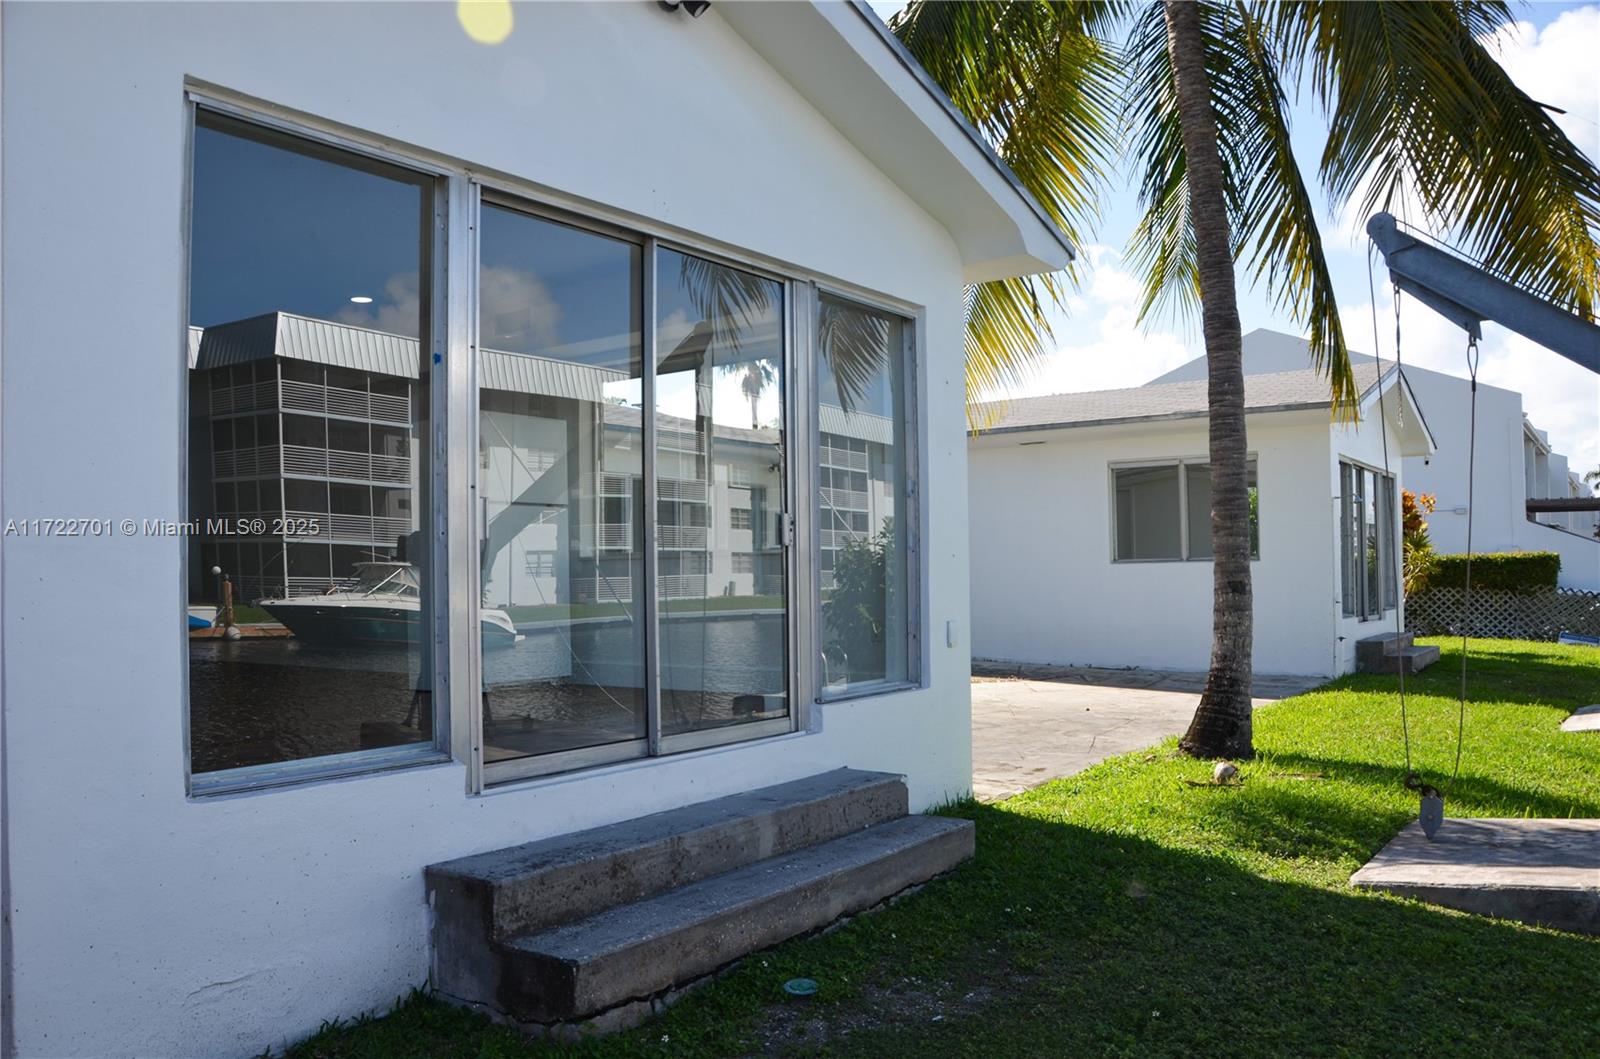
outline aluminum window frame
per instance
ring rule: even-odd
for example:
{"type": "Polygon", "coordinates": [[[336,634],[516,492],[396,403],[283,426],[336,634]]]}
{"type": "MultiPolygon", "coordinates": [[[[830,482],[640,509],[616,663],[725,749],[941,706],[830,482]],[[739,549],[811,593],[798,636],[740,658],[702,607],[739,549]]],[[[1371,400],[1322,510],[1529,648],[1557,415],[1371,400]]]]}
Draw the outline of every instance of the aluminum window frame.
{"type": "MultiPolygon", "coordinates": [[[[181,732],[185,787],[190,797],[230,794],[453,762],[463,767],[469,796],[505,792],[588,768],[647,766],[653,755],[606,756],[602,747],[564,752],[554,768],[497,771],[492,785],[486,782],[482,732],[481,605],[476,592],[451,593],[448,585],[476,584],[480,559],[471,537],[476,525],[478,414],[478,237],[482,202],[487,198],[565,224],[652,243],[644,259],[654,268],[654,247],[673,249],[759,274],[783,283],[785,304],[787,469],[780,529],[787,550],[790,711],[787,719],[736,726],[737,734],[673,746],[672,757],[754,739],[818,731],[818,704],[927,688],[930,669],[927,607],[931,576],[921,538],[929,515],[923,488],[930,450],[923,435],[926,397],[921,385],[927,354],[925,305],[511,174],[191,77],[184,79],[185,131],[181,212],[184,262],[178,362],[179,386],[186,386],[194,121],[197,108],[429,175],[444,189],[433,236],[430,300],[437,309],[429,323],[434,359],[429,395],[435,443],[444,449],[434,454],[434,563],[443,614],[435,615],[434,741],[204,775],[229,779],[197,782],[190,769],[188,682],[184,682],[181,732]],[[815,647],[820,616],[815,501],[818,435],[813,376],[816,366],[814,315],[821,292],[897,316],[903,321],[906,381],[907,679],[859,685],[837,695],[823,696],[815,647]]],[[[187,508],[187,398],[180,436],[180,497],[187,508]]],[[[187,579],[180,563],[180,610],[187,615],[187,579]]],[[[182,668],[187,668],[187,639],[178,644],[182,668]]],[[[654,328],[647,312],[641,326],[654,328]]]]}
{"type": "MultiPolygon", "coordinates": [[[[427,346],[431,351],[428,386],[431,550],[430,565],[433,646],[432,731],[429,739],[415,743],[197,773],[192,762],[191,683],[187,676],[182,684],[181,750],[186,798],[195,799],[341,779],[357,775],[447,763],[453,756],[451,664],[459,661],[449,644],[452,615],[451,572],[441,559],[449,554],[449,536],[458,520],[450,517],[451,485],[448,434],[459,397],[453,378],[461,366],[461,351],[453,347],[446,317],[453,276],[450,236],[453,196],[459,176],[447,167],[338,134],[320,123],[296,121],[270,109],[245,105],[191,86],[184,91],[185,124],[184,169],[181,212],[183,260],[181,293],[179,519],[187,522],[191,471],[189,464],[188,333],[193,262],[194,142],[202,111],[248,127],[399,168],[427,179],[432,184],[431,223],[426,226],[426,275],[429,297],[427,346]]],[[[187,629],[189,538],[180,536],[176,545],[183,551],[178,568],[180,627],[187,629]]],[[[183,672],[188,673],[188,633],[179,644],[183,672]]]]}
{"type": "Polygon", "coordinates": [[[811,282],[806,317],[809,324],[806,423],[809,434],[807,467],[809,475],[804,509],[811,531],[805,554],[811,559],[809,633],[811,700],[820,705],[926,688],[932,660],[925,656],[931,638],[926,630],[929,569],[924,559],[923,528],[928,517],[922,482],[926,475],[927,449],[922,432],[921,362],[924,355],[925,312],[852,286],[823,282],[811,282]],[[826,690],[819,645],[822,639],[820,539],[817,500],[820,483],[820,405],[816,398],[816,376],[823,364],[816,343],[816,326],[823,296],[853,303],[898,319],[902,326],[902,373],[906,479],[903,494],[906,524],[906,678],[864,681],[832,693],[826,690]]]}
{"type": "MultiPolygon", "coordinates": [[[[797,603],[798,555],[792,530],[784,531],[787,601],[784,637],[790,654],[785,682],[789,708],[785,717],[672,734],[661,731],[661,609],[658,594],[658,502],[655,329],[657,264],[661,251],[672,251],[744,271],[780,285],[783,302],[785,450],[782,520],[792,527],[795,517],[794,382],[808,356],[797,346],[794,311],[796,280],[791,274],[730,256],[680,237],[665,238],[567,208],[500,181],[473,180],[477,202],[631,243],[641,248],[640,311],[642,366],[641,404],[648,413],[641,416],[643,500],[644,567],[643,622],[645,629],[646,734],[644,738],[481,764],[477,782],[480,791],[606,765],[627,764],[792,733],[809,727],[798,672],[797,626],[801,624],[797,603]]],[[[468,324],[473,365],[479,363],[478,318],[475,300],[468,324]]],[[[477,758],[482,759],[482,704],[471,711],[477,758]]],[[[472,452],[476,452],[477,380],[471,394],[474,428],[472,452]]],[[[473,492],[476,496],[477,460],[472,460],[473,492]]],[[[476,250],[474,246],[474,285],[477,277],[476,250]]],[[[473,652],[481,664],[480,644],[473,652]]]]}
{"type": "MultiPolygon", "coordinates": [[[[1108,511],[1110,562],[1114,565],[1135,565],[1174,563],[1209,563],[1214,561],[1214,555],[1192,556],[1189,526],[1188,468],[1196,466],[1209,466],[1212,462],[1209,456],[1182,456],[1109,461],[1107,465],[1108,511]],[[1180,553],[1179,557],[1122,558],[1118,557],[1117,524],[1117,472],[1127,470],[1173,467],[1177,472],[1179,502],[1178,506],[1180,553]]],[[[1261,562],[1261,520],[1258,503],[1255,540],[1250,559],[1252,563],[1261,562]]],[[[1247,475],[1254,469],[1259,494],[1260,484],[1259,453],[1247,452],[1247,475]]]]}
{"type": "Polygon", "coordinates": [[[1395,571],[1396,555],[1401,551],[1399,478],[1394,473],[1341,455],[1339,461],[1338,531],[1340,611],[1342,619],[1366,623],[1381,621],[1400,606],[1402,593],[1395,571]],[[1366,568],[1367,556],[1365,530],[1368,510],[1378,530],[1373,559],[1380,571],[1376,603],[1371,599],[1366,568]]]}

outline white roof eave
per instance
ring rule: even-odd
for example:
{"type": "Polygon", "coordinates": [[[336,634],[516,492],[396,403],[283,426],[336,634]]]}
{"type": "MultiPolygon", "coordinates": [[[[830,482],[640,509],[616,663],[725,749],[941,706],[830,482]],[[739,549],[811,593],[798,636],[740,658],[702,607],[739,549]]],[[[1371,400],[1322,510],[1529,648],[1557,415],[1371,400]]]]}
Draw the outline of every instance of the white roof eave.
{"type": "Polygon", "coordinates": [[[965,281],[972,283],[1063,269],[1076,255],[1073,246],[1036,201],[865,3],[822,0],[775,4],[760,0],[720,0],[711,7],[875,165],[950,232],[961,256],[965,281]]]}
{"type": "Polygon", "coordinates": [[[1398,420],[1399,425],[1398,450],[1400,455],[1407,457],[1429,456],[1437,451],[1437,444],[1413,389],[1404,372],[1391,363],[1387,363],[1382,379],[1365,394],[1359,406],[1361,418],[1365,420],[1380,407],[1380,399],[1393,400],[1392,394],[1397,394],[1400,401],[1398,420]]]}

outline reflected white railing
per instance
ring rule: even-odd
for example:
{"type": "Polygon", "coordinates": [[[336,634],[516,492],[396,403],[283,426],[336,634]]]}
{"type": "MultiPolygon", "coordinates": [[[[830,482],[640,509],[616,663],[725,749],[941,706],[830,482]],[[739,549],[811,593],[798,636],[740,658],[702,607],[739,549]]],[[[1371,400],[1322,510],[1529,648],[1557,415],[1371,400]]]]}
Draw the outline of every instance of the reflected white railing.
{"type": "Polygon", "coordinates": [[[858,471],[866,471],[868,467],[867,457],[866,453],[834,448],[829,446],[821,446],[819,450],[819,460],[822,465],[858,471]]]}
{"type": "Polygon", "coordinates": [[[406,397],[370,393],[366,391],[286,379],[281,382],[282,406],[285,410],[320,412],[335,415],[378,420],[409,426],[411,419],[410,402],[406,397]]]}
{"type": "Polygon", "coordinates": [[[677,500],[701,503],[705,503],[708,495],[707,484],[702,480],[661,477],[657,482],[659,500],[677,500]]]}
{"type": "Polygon", "coordinates": [[[277,394],[275,382],[267,381],[231,386],[213,386],[210,393],[210,412],[216,414],[274,408],[277,394]]]}
{"type": "Polygon", "coordinates": [[[842,509],[866,510],[868,506],[869,496],[868,492],[824,487],[819,490],[821,500],[824,505],[842,509]]]}
{"type": "Polygon", "coordinates": [[[289,536],[313,539],[327,539],[352,542],[393,545],[397,539],[409,533],[412,528],[410,519],[401,517],[295,511],[285,512],[289,536]]]}
{"type": "Polygon", "coordinates": [[[276,476],[279,472],[279,447],[274,445],[249,448],[215,451],[212,455],[212,475],[217,479],[276,476]]]}
{"type": "Polygon", "coordinates": [[[409,483],[411,479],[411,458],[397,457],[293,445],[283,445],[283,473],[386,483],[409,483]]]}
{"type": "Polygon", "coordinates": [[[657,533],[658,545],[663,548],[702,550],[707,546],[708,532],[707,527],[687,526],[659,526],[657,533]]]}

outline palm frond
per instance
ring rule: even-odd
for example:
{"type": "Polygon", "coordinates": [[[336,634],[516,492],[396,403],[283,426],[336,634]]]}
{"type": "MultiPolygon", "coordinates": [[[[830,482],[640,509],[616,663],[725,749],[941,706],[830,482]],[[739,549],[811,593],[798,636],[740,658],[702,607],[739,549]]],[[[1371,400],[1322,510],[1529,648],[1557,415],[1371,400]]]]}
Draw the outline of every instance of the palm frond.
{"type": "Polygon", "coordinates": [[[1236,118],[1243,133],[1238,148],[1242,169],[1241,208],[1232,225],[1255,284],[1265,283],[1280,306],[1308,327],[1312,365],[1329,378],[1335,416],[1354,416],[1358,398],[1334,288],[1317,222],[1317,213],[1294,153],[1286,112],[1287,98],[1266,29],[1249,6],[1237,2],[1229,22],[1228,50],[1235,58],[1242,96],[1236,118]]]}
{"type": "Polygon", "coordinates": [[[1144,211],[1127,245],[1126,259],[1144,279],[1144,294],[1139,315],[1141,322],[1155,315],[1185,316],[1198,313],[1200,306],[1197,253],[1186,179],[1186,161],[1181,135],[1164,19],[1158,4],[1150,4],[1131,27],[1128,49],[1127,122],[1134,127],[1127,155],[1143,167],[1138,196],[1144,211]]]}
{"type": "Polygon", "coordinates": [[[1274,8],[1277,41],[1283,58],[1303,69],[1329,112],[1330,132],[1320,164],[1322,181],[1336,204],[1358,201],[1363,213],[1385,208],[1429,226],[1505,277],[1592,320],[1600,300],[1600,170],[1562,132],[1545,108],[1518,89],[1481,41],[1512,17],[1503,3],[1355,3],[1309,0],[1274,8]]]}
{"type": "Polygon", "coordinates": [[[1016,387],[1032,377],[1042,357],[1051,350],[1052,338],[1046,305],[1062,301],[1058,276],[1047,275],[1031,277],[1026,276],[971,286],[966,291],[965,381],[970,428],[980,429],[987,425],[973,418],[980,396],[1016,387]]]}
{"type": "MultiPolygon", "coordinates": [[[[1222,162],[1233,256],[1250,271],[1253,282],[1266,285],[1280,306],[1309,328],[1312,363],[1329,378],[1335,414],[1350,415],[1356,394],[1333,286],[1311,199],[1293,152],[1284,90],[1267,30],[1251,8],[1234,0],[1210,0],[1199,5],[1206,38],[1206,66],[1222,162]]],[[[1200,303],[1196,244],[1186,179],[1187,165],[1181,135],[1164,19],[1158,6],[1151,6],[1132,26],[1128,51],[1130,119],[1135,128],[1131,154],[1143,167],[1139,198],[1145,210],[1128,247],[1128,259],[1144,279],[1141,320],[1154,314],[1193,315],[1200,303]]]]}
{"type": "Polygon", "coordinates": [[[829,370],[842,410],[849,414],[863,405],[872,386],[894,363],[888,345],[889,321],[881,314],[825,297],[820,300],[817,318],[817,344],[823,363],[829,370]]]}
{"type": "Polygon", "coordinates": [[[728,360],[738,360],[745,336],[764,318],[775,314],[781,301],[781,287],[770,279],[693,255],[667,250],[665,256],[679,257],[680,281],[685,292],[709,330],[709,341],[714,348],[725,351],[728,360]]]}
{"type": "MultiPolygon", "coordinates": [[[[1114,125],[1120,75],[1116,53],[1102,35],[1128,5],[1114,2],[1050,2],[1025,0],[949,3],[914,0],[890,22],[894,32],[1075,244],[1085,245],[1097,218],[1097,204],[1115,160],[1114,125]]],[[[1046,302],[1061,308],[1063,286],[1057,277],[1025,277],[977,286],[967,292],[967,392],[970,401],[983,391],[1026,378],[1053,344],[1046,302]]]]}

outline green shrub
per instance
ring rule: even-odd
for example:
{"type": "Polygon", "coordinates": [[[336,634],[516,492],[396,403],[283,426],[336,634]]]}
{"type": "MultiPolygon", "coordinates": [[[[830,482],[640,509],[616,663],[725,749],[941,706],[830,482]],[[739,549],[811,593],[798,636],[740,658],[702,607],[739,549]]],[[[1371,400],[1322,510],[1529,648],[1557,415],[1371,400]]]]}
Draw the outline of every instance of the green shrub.
{"type": "MultiPolygon", "coordinates": [[[[1471,565],[1471,580],[1473,589],[1495,590],[1526,594],[1556,587],[1560,566],[1560,556],[1554,552],[1505,552],[1473,555],[1471,565]]],[[[1418,590],[1436,587],[1461,587],[1465,584],[1467,556],[1463,554],[1433,555],[1418,590]]]]}

